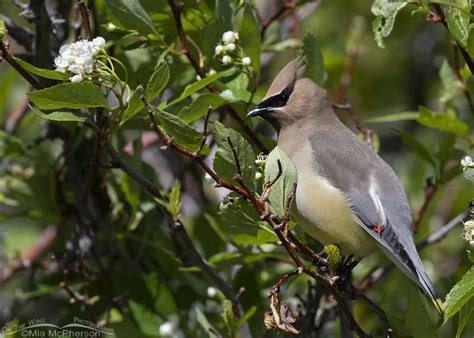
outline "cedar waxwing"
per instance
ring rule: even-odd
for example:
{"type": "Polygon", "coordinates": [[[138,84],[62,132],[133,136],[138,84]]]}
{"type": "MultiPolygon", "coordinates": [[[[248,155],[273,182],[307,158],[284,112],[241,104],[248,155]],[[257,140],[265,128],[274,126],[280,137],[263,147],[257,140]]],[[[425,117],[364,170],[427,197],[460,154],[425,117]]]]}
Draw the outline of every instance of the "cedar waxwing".
{"type": "Polygon", "coordinates": [[[392,168],[338,119],[332,108],[325,91],[308,78],[303,76],[303,60],[300,56],[288,64],[275,78],[262,102],[253,110],[248,113],[248,117],[259,116],[269,121],[278,133],[278,145],[287,155],[297,169],[298,183],[293,205],[295,218],[305,231],[323,244],[336,244],[345,255],[353,254],[359,259],[371,254],[378,248],[434,301],[438,311],[442,312],[435,290],[424,269],[413,240],[411,211],[402,185],[392,168]]]}

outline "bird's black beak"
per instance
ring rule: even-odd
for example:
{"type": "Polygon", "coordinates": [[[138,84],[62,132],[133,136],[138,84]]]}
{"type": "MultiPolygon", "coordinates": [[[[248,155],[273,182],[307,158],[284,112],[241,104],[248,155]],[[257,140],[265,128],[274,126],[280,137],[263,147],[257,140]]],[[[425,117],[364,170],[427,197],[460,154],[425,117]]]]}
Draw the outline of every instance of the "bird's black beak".
{"type": "Polygon", "coordinates": [[[261,116],[269,110],[268,107],[259,108],[258,105],[256,108],[250,111],[247,115],[247,117],[250,117],[261,116]]]}

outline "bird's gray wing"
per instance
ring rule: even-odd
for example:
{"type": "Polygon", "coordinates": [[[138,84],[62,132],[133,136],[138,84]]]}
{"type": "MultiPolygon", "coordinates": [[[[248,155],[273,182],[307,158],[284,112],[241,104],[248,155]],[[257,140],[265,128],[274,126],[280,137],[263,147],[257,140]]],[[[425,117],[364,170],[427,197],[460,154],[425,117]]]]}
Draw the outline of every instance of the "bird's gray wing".
{"type": "Polygon", "coordinates": [[[391,168],[363,142],[356,137],[351,131],[344,127],[336,131],[329,129],[316,134],[311,139],[314,166],[318,173],[323,176],[346,195],[350,206],[359,219],[359,223],[378,243],[388,258],[433,299],[437,299],[435,290],[425,272],[414,243],[412,231],[412,218],[406,195],[398,178],[391,168]]]}

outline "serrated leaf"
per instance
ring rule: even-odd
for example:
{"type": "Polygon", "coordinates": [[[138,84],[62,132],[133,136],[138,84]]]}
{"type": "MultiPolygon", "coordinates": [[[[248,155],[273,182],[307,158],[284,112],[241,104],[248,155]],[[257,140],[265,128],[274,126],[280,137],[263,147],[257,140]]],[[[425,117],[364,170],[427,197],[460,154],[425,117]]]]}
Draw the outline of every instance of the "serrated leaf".
{"type": "Polygon", "coordinates": [[[165,109],[173,105],[180,102],[201,89],[221,78],[226,77],[232,75],[236,72],[236,69],[232,68],[225,71],[210,75],[205,78],[186,86],[184,90],[181,95],[177,98],[168,103],[164,103],[160,104],[159,109],[165,109]]]}
{"type": "Polygon", "coordinates": [[[277,177],[279,170],[278,161],[280,161],[282,169],[282,173],[279,179],[271,186],[268,197],[268,200],[272,209],[277,216],[283,216],[287,205],[287,202],[294,185],[297,181],[297,172],[294,165],[281,148],[277,147],[270,152],[267,158],[265,168],[265,181],[272,181],[277,177]]]}
{"type": "Polygon", "coordinates": [[[339,263],[341,256],[339,248],[335,245],[333,244],[329,244],[324,246],[324,251],[328,254],[329,268],[331,272],[331,273],[335,274],[336,268],[339,263]]]}
{"type": "Polygon", "coordinates": [[[244,51],[245,55],[251,58],[251,64],[258,75],[260,71],[260,56],[261,48],[260,31],[258,23],[254,15],[254,12],[248,3],[246,2],[243,8],[243,15],[240,24],[238,32],[241,46],[244,51]]]}
{"type": "Polygon", "coordinates": [[[303,45],[301,49],[301,55],[305,57],[305,75],[307,76],[317,84],[323,87],[324,83],[324,79],[325,71],[323,58],[319,46],[315,37],[311,32],[307,32],[303,39],[303,45]]]}
{"type": "Polygon", "coordinates": [[[143,7],[138,0],[106,0],[106,8],[109,17],[114,24],[123,29],[130,30],[135,30],[143,35],[152,34],[158,35],[151,18],[147,12],[143,7]]]}
{"type": "Polygon", "coordinates": [[[448,60],[444,60],[441,69],[440,67],[439,75],[443,84],[442,96],[440,98],[441,103],[447,103],[461,93],[461,89],[463,85],[461,81],[457,77],[447,61],[448,60]]]}
{"type": "Polygon", "coordinates": [[[245,138],[236,131],[230,128],[227,128],[219,122],[215,122],[216,140],[218,148],[213,163],[214,169],[219,176],[224,179],[231,182],[235,182],[234,177],[237,173],[237,165],[231,146],[228,141],[228,138],[235,149],[242,174],[242,179],[247,186],[252,186],[255,176],[256,169],[255,164],[256,156],[252,147],[245,138]]]}
{"type": "Polygon", "coordinates": [[[92,122],[88,117],[84,115],[77,112],[54,112],[46,114],[37,108],[33,106],[30,106],[32,112],[40,118],[52,121],[63,122],[84,122],[82,123],[89,122],[93,123],[92,122]]]}
{"type": "Polygon", "coordinates": [[[467,134],[469,127],[465,122],[460,120],[454,116],[445,114],[437,113],[430,110],[424,107],[419,107],[420,115],[417,120],[421,124],[422,124],[431,128],[437,129],[448,132],[451,132],[458,135],[463,136],[467,134]]]}
{"type": "Polygon", "coordinates": [[[215,94],[211,93],[203,93],[195,98],[192,102],[190,106],[184,108],[178,113],[178,117],[179,117],[188,123],[192,123],[204,116],[205,116],[210,106],[215,110],[227,102],[224,98],[215,94]]]}
{"type": "Polygon", "coordinates": [[[22,68],[31,73],[45,78],[56,80],[68,80],[69,76],[66,74],[58,71],[39,68],[32,65],[28,63],[27,62],[15,57],[14,59],[22,68]]]}
{"type": "MultiPolygon", "coordinates": [[[[201,143],[202,138],[202,134],[178,117],[172,114],[160,110],[153,106],[154,113],[160,125],[167,133],[173,140],[176,144],[185,148],[191,151],[197,151],[201,143]]],[[[200,153],[204,155],[209,154],[209,148],[206,144],[200,153]]]]}
{"type": "Polygon", "coordinates": [[[470,16],[466,13],[465,13],[458,8],[451,6],[444,6],[443,9],[446,19],[447,25],[452,37],[458,42],[461,47],[466,48],[470,31],[469,22],[470,16]]]}
{"type": "Polygon", "coordinates": [[[41,109],[53,109],[68,108],[72,109],[101,107],[108,108],[108,106],[101,88],[91,83],[85,82],[87,83],[66,83],[57,85],[33,92],[27,93],[27,96],[41,109]]]}
{"type": "Polygon", "coordinates": [[[408,112],[403,112],[378,116],[371,117],[364,120],[365,123],[386,123],[403,121],[410,120],[415,120],[419,117],[420,113],[417,111],[406,111],[408,112]]]}
{"type": "Polygon", "coordinates": [[[122,124],[129,120],[130,119],[143,109],[144,109],[144,105],[141,99],[141,96],[144,95],[144,91],[142,85],[139,85],[133,93],[123,114],[121,122],[122,124]]]}
{"type": "Polygon", "coordinates": [[[464,305],[474,296],[474,270],[471,270],[464,275],[461,279],[450,291],[447,296],[443,306],[445,314],[445,322],[451,317],[455,315],[461,308],[464,305]]]}
{"type": "Polygon", "coordinates": [[[248,203],[239,199],[232,204],[222,203],[220,207],[220,217],[222,222],[225,226],[226,232],[230,234],[232,239],[238,244],[243,245],[259,245],[267,242],[258,239],[257,234],[259,227],[260,220],[259,216],[253,207],[248,203]]]}
{"type": "Polygon", "coordinates": [[[376,17],[372,23],[372,27],[374,34],[374,38],[377,44],[380,48],[384,48],[384,44],[383,40],[390,34],[392,30],[394,25],[395,19],[399,11],[408,4],[406,1],[380,0],[375,0],[372,5],[371,10],[376,17]]]}
{"type": "Polygon", "coordinates": [[[170,70],[168,64],[165,62],[156,66],[154,71],[151,76],[146,86],[146,97],[148,101],[152,100],[161,93],[166,86],[170,78],[170,70]]]}

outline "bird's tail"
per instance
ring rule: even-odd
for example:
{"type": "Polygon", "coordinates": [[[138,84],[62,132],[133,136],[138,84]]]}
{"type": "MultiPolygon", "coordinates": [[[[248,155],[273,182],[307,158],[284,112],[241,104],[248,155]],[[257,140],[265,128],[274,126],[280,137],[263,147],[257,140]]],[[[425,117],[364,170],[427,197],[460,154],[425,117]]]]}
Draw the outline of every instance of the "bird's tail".
{"type": "Polygon", "coordinates": [[[442,304],[443,304],[442,300],[439,297],[432,283],[427,275],[424,270],[421,270],[417,269],[418,279],[419,283],[417,283],[422,291],[427,295],[428,295],[434,304],[436,309],[440,315],[444,317],[444,313],[442,304]]]}

